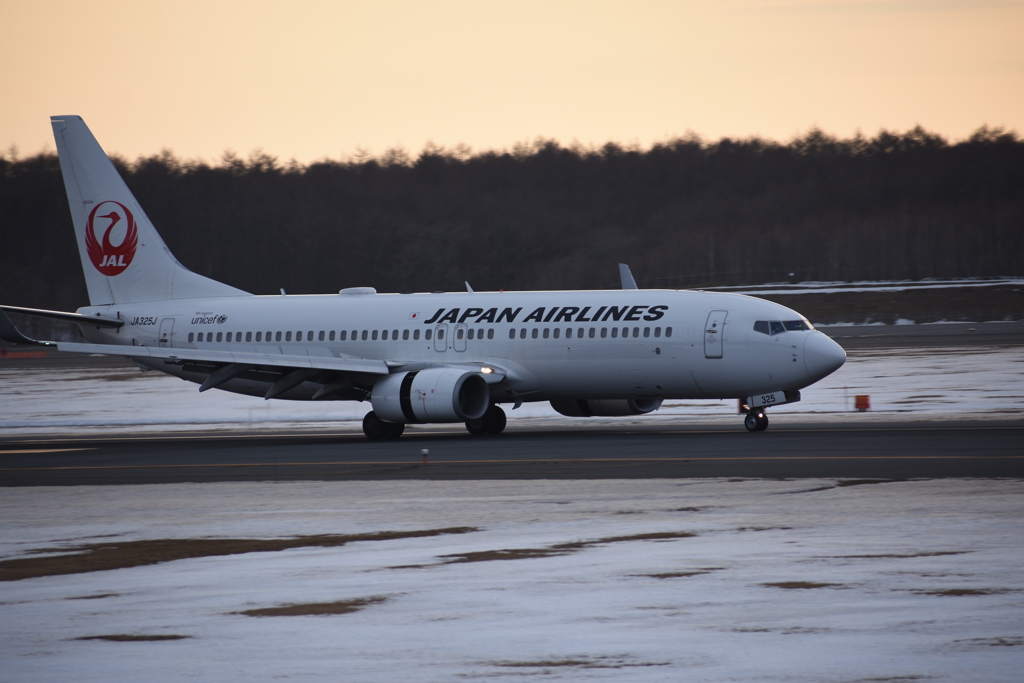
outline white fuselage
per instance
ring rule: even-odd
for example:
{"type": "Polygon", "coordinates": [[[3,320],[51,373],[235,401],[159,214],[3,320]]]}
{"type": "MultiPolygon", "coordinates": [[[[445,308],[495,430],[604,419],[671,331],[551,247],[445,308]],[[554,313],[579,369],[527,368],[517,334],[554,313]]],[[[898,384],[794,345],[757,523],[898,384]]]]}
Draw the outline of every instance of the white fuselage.
{"type": "MultiPolygon", "coordinates": [[[[538,401],[565,398],[619,399],[624,398],[740,398],[766,391],[799,390],[836,370],[846,358],[841,348],[821,333],[810,329],[756,331],[755,322],[803,322],[801,315],[776,303],[741,295],[695,291],[641,290],[410,294],[378,294],[357,292],[333,295],[251,296],[169,300],[82,308],[79,313],[118,317],[127,323],[117,330],[83,326],[85,338],[97,343],[204,350],[383,360],[394,368],[411,369],[460,364],[493,365],[504,373],[503,380],[490,386],[493,402],[538,401]]],[[[200,383],[210,374],[154,359],[142,361],[150,367],[200,383]]],[[[262,396],[269,384],[248,378],[226,381],[219,389],[262,396]]],[[[311,399],[321,386],[309,380],[279,396],[288,399],[311,399]]]]}

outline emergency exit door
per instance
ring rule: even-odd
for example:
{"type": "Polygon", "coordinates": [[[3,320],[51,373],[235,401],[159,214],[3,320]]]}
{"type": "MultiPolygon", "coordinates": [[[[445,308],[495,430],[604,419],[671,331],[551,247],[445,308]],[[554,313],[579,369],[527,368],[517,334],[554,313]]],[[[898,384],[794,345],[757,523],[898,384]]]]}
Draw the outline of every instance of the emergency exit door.
{"type": "Polygon", "coordinates": [[[171,346],[171,342],[173,330],[174,318],[167,317],[161,320],[159,330],[158,343],[160,347],[166,347],[171,346]]]}

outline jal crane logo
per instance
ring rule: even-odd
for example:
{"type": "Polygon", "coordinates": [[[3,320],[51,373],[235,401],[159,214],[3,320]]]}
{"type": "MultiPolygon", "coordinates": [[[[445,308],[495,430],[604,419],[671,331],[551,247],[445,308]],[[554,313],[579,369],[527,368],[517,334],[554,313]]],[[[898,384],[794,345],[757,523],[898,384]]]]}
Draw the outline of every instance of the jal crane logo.
{"type": "Polygon", "coordinates": [[[97,204],[90,213],[87,220],[85,237],[87,252],[91,261],[98,271],[107,276],[115,276],[121,273],[131,264],[138,246],[138,231],[136,222],[131,212],[121,203],[109,200],[97,204]],[[111,237],[116,227],[119,235],[123,229],[123,236],[118,245],[112,244],[111,237]],[[102,232],[102,239],[97,239],[96,231],[98,227],[102,232]]]}

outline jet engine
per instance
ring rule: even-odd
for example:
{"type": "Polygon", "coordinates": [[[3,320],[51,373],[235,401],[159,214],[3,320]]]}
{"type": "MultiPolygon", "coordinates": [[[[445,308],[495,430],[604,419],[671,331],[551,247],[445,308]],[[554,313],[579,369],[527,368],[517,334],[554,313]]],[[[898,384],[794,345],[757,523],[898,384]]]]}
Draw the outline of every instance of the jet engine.
{"type": "Polygon", "coordinates": [[[391,374],[378,380],[372,389],[371,400],[374,412],[381,420],[399,423],[458,422],[482,418],[490,406],[490,394],[488,385],[481,374],[460,369],[443,367],[416,371],[391,374]]]}
{"type": "Polygon", "coordinates": [[[647,398],[645,399],[563,399],[550,401],[551,406],[558,412],[568,417],[612,416],[621,416],[645,414],[657,409],[662,405],[662,400],[657,398],[647,398]]]}

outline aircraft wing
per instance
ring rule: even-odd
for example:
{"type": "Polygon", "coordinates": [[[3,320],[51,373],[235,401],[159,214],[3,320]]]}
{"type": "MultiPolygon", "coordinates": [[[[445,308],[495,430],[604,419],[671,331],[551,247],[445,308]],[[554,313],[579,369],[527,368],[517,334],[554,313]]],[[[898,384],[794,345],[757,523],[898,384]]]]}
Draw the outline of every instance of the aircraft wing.
{"type": "Polygon", "coordinates": [[[327,370],[382,375],[390,373],[387,363],[379,360],[323,356],[294,355],[231,351],[199,350],[164,347],[127,346],[70,342],[45,342],[46,346],[55,347],[60,351],[89,354],[115,355],[134,358],[151,358],[175,361],[197,361],[215,364],[235,363],[248,365],[327,370]]]}

